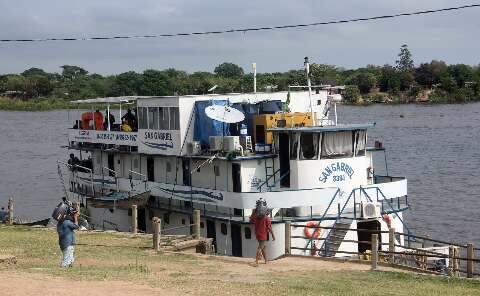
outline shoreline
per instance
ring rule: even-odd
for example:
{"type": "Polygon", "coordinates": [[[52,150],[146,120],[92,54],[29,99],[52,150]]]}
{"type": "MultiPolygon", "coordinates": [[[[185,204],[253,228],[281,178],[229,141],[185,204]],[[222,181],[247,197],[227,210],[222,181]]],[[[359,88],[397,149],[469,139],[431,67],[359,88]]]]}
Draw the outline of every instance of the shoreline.
{"type": "MultiPolygon", "coordinates": [[[[92,106],[82,105],[78,106],[72,104],[68,101],[56,98],[41,99],[37,99],[25,101],[14,99],[4,99],[0,98],[0,111],[16,111],[39,112],[46,111],[67,110],[84,109],[88,110],[92,106]]],[[[449,105],[460,105],[480,102],[479,100],[474,100],[459,102],[449,101],[445,102],[419,101],[402,102],[395,100],[384,102],[376,102],[361,100],[362,101],[352,102],[342,101],[340,104],[348,106],[353,106],[366,107],[376,105],[415,105],[426,106],[449,105]]],[[[100,105],[96,108],[107,108],[100,105]]]]}

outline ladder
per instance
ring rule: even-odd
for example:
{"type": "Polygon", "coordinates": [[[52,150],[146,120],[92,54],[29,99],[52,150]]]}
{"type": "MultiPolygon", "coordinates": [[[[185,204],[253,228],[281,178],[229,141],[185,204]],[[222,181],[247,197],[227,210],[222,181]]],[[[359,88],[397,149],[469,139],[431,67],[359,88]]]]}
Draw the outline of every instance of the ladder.
{"type": "Polygon", "coordinates": [[[275,159],[276,158],[272,157],[270,158],[266,158],[264,162],[265,167],[266,181],[266,185],[269,191],[271,191],[272,188],[275,187],[276,182],[275,159]]]}

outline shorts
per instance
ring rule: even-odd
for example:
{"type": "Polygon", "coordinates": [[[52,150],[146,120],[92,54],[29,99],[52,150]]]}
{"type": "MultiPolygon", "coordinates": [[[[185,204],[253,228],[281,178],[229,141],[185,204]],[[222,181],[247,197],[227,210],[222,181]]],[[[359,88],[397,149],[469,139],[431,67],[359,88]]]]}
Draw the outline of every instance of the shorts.
{"type": "Polygon", "coordinates": [[[258,242],[258,248],[263,249],[265,248],[265,245],[266,241],[264,240],[257,240],[258,242]]]}

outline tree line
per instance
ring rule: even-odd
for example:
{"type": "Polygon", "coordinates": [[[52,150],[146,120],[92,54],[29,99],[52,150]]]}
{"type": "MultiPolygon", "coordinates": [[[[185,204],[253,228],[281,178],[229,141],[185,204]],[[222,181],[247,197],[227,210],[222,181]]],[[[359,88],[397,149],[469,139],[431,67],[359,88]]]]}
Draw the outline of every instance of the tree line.
{"type": "MultiPolygon", "coordinates": [[[[253,92],[253,74],[245,72],[240,66],[228,62],[218,65],[213,72],[199,72],[189,73],[171,68],[164,70],[149,69],[139,73],[131,71],[115,75],[104,76],[90,72],[78,66],[70,65],[61,66],[61,73],[50,73],[38,68],[31,68],[19,74],[0,75],[0,95],[28,100],[39,98],[56,98],[68,100],[110,96],[128,96],[132,95],[149,96],[200,94],[206,94],[212,86],[217,85],[215,93],[242,92],[253,92]]],[[[405,103],[414,101],[425,96],[432,102],[463,102],[480,100],[480,67],[462,64],[447,65],[444,61],[435,60],[415,66],[411,53],[407,45],[403,45],[394,64],[381,66],[370,65],[356,69],[347,69],[331,65],[313,63],[310,67],[312,84],[347,85],[345,99],[351,103],[390,102],[405,103]]],[[[265,73],[257,73],[257,90],[262,91],[266,89],[287,90],[290,85],[307,85],[304,69],[296,69],[285,72],[265,73]]]]}

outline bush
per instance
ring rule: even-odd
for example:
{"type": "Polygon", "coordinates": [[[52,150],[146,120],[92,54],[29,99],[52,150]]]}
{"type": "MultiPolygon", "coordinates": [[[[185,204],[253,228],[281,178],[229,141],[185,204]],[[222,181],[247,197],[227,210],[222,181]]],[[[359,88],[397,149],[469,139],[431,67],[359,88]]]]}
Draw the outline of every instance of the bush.
{"type": "Polygon", "coordinates": [[[345,89],[345,91],[344,100],[348,103],[355,103],[359,100],[360,96],[360,91],[357,85],[347,85],[345,89]]]}

